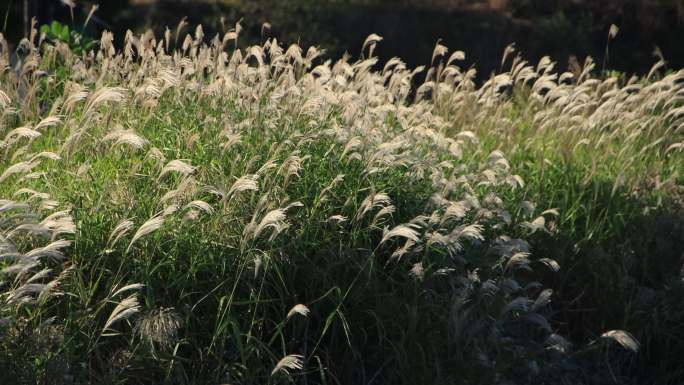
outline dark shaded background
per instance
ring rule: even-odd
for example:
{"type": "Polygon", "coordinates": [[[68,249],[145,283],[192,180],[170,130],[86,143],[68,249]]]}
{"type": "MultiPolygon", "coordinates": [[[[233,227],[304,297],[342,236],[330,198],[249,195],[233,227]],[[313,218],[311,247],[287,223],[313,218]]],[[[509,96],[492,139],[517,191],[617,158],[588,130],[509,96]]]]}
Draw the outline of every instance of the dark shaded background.
{"type": "MultiPolygon", "coordinates": [[[[152,27],[160,37],[166,26],[173,30],[184,15],[191,25],[184,31],[192,33],[196,24],[202,23],[207,38],[231,28],[238,19],[243,19],[242,44],[261,42],[261,24],[267,20],[273,27],[269,34],[286,43],[297,42],[304,46],[314,44],[326,49],[329,57],[338,58],[346,51],[356,57],[366,36],[374,32],[385,38],[376,51],[383,61],[396,55],[412,66],[428,63],[435,43],[439,38],[448,48],[465,50],[468,63],[476,63],[482,77],[497,69],[505,46],[513,41],[527,59],[534,61],[548,54],[564,68],[573,54],[581,63],[586,55],[593,56],[599,64],[603,62],[608,29],[612,23],[620,26],[620,33],[610,44],[609,68],[629,73],[645,73],[657,59],[652,55],[656,46],[661,49],[670,68],[684,68],[684,0],[422,0],[133,0],[102,0],[94,19],[84,33],[98,38],[102,29],[112,30],[121,39],[128,28],[137,32],[152,27]]],[[[74,0],[73,22],[67,0],[0,0],[0,15],[4,20],[2,32],[14,43],[24,34],[24,5],[28,10],[28,16],[37,18],[39,26],[57,19],[79,30],[94,2],[74,0]]]]}

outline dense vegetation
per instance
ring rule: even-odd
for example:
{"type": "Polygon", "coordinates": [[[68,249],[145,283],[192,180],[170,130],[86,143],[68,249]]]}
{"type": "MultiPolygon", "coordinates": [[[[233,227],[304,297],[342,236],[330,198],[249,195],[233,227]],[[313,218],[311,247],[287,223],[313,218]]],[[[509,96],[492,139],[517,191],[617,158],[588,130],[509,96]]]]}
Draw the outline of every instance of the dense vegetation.
{"type": "Polygon", "coordinates": [[[159,38],[150,33],[125,36],[123,49],[115,50],[111,33],[104,33],[95,49],[78,49],[60,40],[61,28],[41,41],[36,31],[19,45],[17,62],[11,62],[6,42],[0,38],[0,259],[0,372],[3,382],[71,384],[260,384],[267,383],[340,384],[675,383],[684,374],[679,359],[684,351],[682,284],[684,149],[684,71],[665,73],[659,61],[645,77],[599,76],[590,58],[574,72],[557,73],[549,57],[531,65],[509,47],[504,53],[499,72],[478,86],[474,68],[462,68],[465,53],[436,44],[429,68],[410,69],[398,58],[380,66],[374,53],[383,38],[369,35],[358,60],[321,61],[319,50],[267,40],[263,45],[242,46],[238,24],[215,40],[206,39],[201,27],[186,35],[183,25],[159,38]]]}

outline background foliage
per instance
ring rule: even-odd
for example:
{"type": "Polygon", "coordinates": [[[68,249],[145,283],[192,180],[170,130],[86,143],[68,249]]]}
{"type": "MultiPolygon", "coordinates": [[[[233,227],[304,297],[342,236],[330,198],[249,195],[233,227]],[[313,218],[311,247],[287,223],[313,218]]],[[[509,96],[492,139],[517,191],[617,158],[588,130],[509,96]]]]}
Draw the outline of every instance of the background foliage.
{"type": "MultiPolygon", "coordinates": [[[[128,28],[137,32],[151,27],[160,35],[166,27],[173,28],[184,16],[191,25],[203,24],[208,37],[226,30],[226,23],[242,18],[244,27],[243,38],[252,43],[261,42],[261,23],[270,22],[273,28],[266,36],[276,36],[282,41],[297,41],[306,46],[314,44],[327,50],[330,58],[337,58],[347,51],[355,56],[365,37],[374,32],[386,38],[377,53],[382,60],[397,56],[413,66],[427,64],[435,41],[442,39],[447,45],[468,52],[467,63],[476,63],[482,77],[487,77],[492,70],[498,69],[497,59],[508,44],[515,42],[528,59],[536,60],[549,54],[564,68],[573,55],[581,62],[588,55],[602,61],[609,26],[616,23],[621,30],[611,49],[610,68],[625,72],[646,72],[656,60],[651,52],[658,46],[673,69],[684,65],[684,49],[677,38],[684,33],[684,6],[679,0],[619,0],[597,1],[575,0],[496,0],[482,1],[444,0],[419,1],[415,0],[261,0],[255,1],[233,0],[124,0],[102,2],[91,25],[91,34],[97,37],[102,29],[112,30],[120,43],[128,28]],[[221,17],[227,21],[222,26],[221,17]]],[[[40,26],[55,20],[69,21],[73,12],[58,0],[27,0],[31,16],[36,16],[40,26]]],[[[15,42],[26,28],[22,23],[22,1],[6,0],[7,5],[0,7],[1,12],[9,11],[9,19],[2,31],[15,42]]],[[[77,1],[73,13],[77,24],[82,23],[95,1],[77,1]]]]}

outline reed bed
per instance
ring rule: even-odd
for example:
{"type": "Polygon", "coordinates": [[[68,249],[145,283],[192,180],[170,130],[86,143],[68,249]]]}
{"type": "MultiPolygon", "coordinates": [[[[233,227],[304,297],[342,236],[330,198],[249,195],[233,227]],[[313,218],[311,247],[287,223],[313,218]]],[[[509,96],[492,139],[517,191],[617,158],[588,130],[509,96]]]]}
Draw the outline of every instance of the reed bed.
{"type": "MultiPolygon", "coordinates": [[[[371,34],[364,44],[362,58],[327,61],[316,47],[285,46],[272,37],[260,45],[241,47],[239,24],[222,36],[206,37],[200,25],[190,34],[183,24],[161,36],[127,33],[121,50],[114,47],[112,34],[104,32],[96,50],[76,56],[66,43],[45,40],[35,31],[21,43],[21,54],[11,63],[8,45],[0,35],[0,319],[0,375],[25,383],[331,384],[424,383],[628,383],[643,352],[641,337],[662,338],[597,314],[597,322],[575,321],[564,312],[576,304],[565,299],[587,287],[601,299],[601,280],[576,285],[591,274],[576,269],[601,264],[609,272],[616,262],[589,258],[585,251],[624,232],[633,209],[640,215],[681,204],[684,137],[684,71],[664,73],[661,61],[643,78],[596,77],[592,60],[574,72],[557,73],[549,57],[530,65],[510,47],[504,54],[500,71],[478,86],[474,68],[461,68],[465,53],[437,44],[430,67],[411,69],[395,58],[380,66],[374,52],[382,37],[371,34]]],[[[611,288],[627,298],[634,293],[621,286],[611,288]]]]}

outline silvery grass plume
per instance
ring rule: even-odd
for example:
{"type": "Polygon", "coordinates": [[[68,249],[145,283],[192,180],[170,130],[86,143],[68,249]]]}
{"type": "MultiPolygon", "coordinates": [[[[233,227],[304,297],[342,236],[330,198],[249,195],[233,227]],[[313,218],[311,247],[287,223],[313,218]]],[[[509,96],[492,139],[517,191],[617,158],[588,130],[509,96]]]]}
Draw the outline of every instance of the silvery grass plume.
{"type": "Polygon", "coordinates": [[[234,182],[228,191],[226,195],[226,199],[228,199],[235,193],[245,191],[258,191],[258,175],[255,174],[251,175],[246,175],[239,178],[234,182]]]}
{"type": "Polygon", "coordinates": [[[209,215],[214,213],[214,210],[212,206],[208,203],[202,200],[194,200],[187,204],[184,208],[187,209],[195,209],[200,210],[204,212],[209,215]]]}
{"type": "Polygon", "coordinates": [[[270,229],[271,233],[268,239],[269,242],[276,238],[281,233],[291,225],[287,220],[287,210],[293,207],[303,207],[302,203],[298,202],[294,202],[283,208],[274,209],[266,213],[258,223],[256,221],[256,216],[252,218],[252,221],[245,227],[243,239],[245,240],[256,239],[266,231],[270,229]]]}
{"type": "Polygon", "coordinates": [[[191,175],[183,177],[176,188],[167,192],[159,199],[159,203],[164,204],[169,201],[175,202],[181,204],[187,201],[192,198],[199,188],[199,184],[195,177],[191,175]]]}
{"type": "Polygon", "coordinates": [[[0,90],[0,107],[2,107],[3,111],[9,108],[12,104],[12,99],[2,90],[0,90]]]}
{"type": "Polygon", "coordinates": [[[181,318],[173,308],[158,308],[150,311],[141,316],[137,321],[135,328],[136,333],[145,341],[153,347],[157,346],[163,350],[167,350],[171,348],[177,343],[178,337],[178,332],[183,323],[181,318]]]}
{"type": "Polygon", "coordinates": [[[144,236],[149,234],[159,229],[163,226],[165,218],[164,214],[160,213],[152,217],[140,226],[132,238],[126,250],[127,254],[135,242],[144,236]]]}
{"type": "Polygon", "coordinates": [[[84,109],[84,116],[88,117],[99,107],[108,103],[118,104],[123,102],[126,98],[127,89],[120,87],[103,87],[98,89],[90,95],[84,109]]]}
{"type": "Polygon", "coordinates": [[[297,155],[291,155],[283,162],[278,173],[283,175],[284,179],[283,185],[286,187],[291,177],[299,177],[299,172],[301,171],[303,166],[303,162],[309,157],[307,156],[302,158],[297,155]]]}
{"type": "Polygon", "coordinates": [[[62,122],[62,117],[53,115],[52,116],[48,116],[44,118],[35,126],[34,130],[37,131],[41,131],[41,130],[54,127],[58,125],[62,122]]]}
{"type": "Polygon", "coordinates": [[[35,161],[23,161],[14,164],[5,169],[5,170],[0,176],[0,183],[2,182],[14,174],[27,173],[33,170],[39,163],[35,161]]]}
{"type": "Polygon", "coordinates": [[[118,302],[113,299],[125,293],[141,289],[145,285],[138,283],[132,283],[117,289],[113,286],[111,293],[107,296],[107,301],[118,303],[117,304],[110,314],[101,332],[103,336],[115,335],[119,334],[111,327],[119,321],[127,320],[139,312],[141,308],[136,294],[132,294],[118,302]]]}
{"type": "Polygon", "coordinates": [[[119,302],[115,308],[114,308],[106,322],[102,330],[102,335],[108,335],[104,332],[113,331],[112,326],[119,321],[128,319],[129,318],[140,311],[140,306],[138,301],[136,295],[130,295],[130,296],[119,302]]]}
{"type": "Polygon", "coordinates": [[[167,174],[172,172],[176,172],[183,176],[186,176],[195,172],[196,169],[197,168],[185,162],[185,160],[177,159],[169,162],[163,167],[160,173],[159,178],[161,178],[167,174]]]}
{"type": "Polygon", "coordinates": [[[635,338],[629,333],[625,331],[621,330],[612,330],[602,334],[600,338],[614,341],[621,345],[624,348],[631,351],[636,352],[639,350],[639,344],[635,338]]]}
{"type": "Polygon", "coordinates": [[[532,234],[540,230],[548,233],[550,231],[547,225],[547,221],[545,216],[550,216],[557,217],[559,214],[558,210],[554,209],[550,209],[543,212],[531,222],[524,221],[520,225],[529,229],[532,234]]]}
{"type": "Polygon", "coordinates": [[[392,238],[398,237],[413,241],[414,242],[419,242],[420,239],[419,234],[415,229],[416,225],[399,225],[390,230],[385,229],[382,240],[381,240],[380,244],[384,243],[392,238]]]}
{"type": "Polygon", "coordinates": [[[87,99],[89,93],[87,89],[82,85],[78,83],[70,82],[65,86],[65,99],[63,104],[62,111],[66,116],[70,115],[78,104],[87,99]]]}
{"type": "Polygon", "coordinates": [[[131,230],[134,225],[134,222],[128,219],[124,219],[115,226],[112,230],[108,239],[108,246],[110,247],[114,246],[117,242],[119,240],[124,236],[131,230]]]}
{"type": "Polygon", "coordinates": [[[310,311],[308,307],[302,304],[298,304],[294,306],[293,306],[288,313],[286,319],[289,319],[288,320],[297,314],[301,315],[305,317],[309,317],[310,311]]]}
{"type": "Polygon", "coordinates": [[[337,174],[330,184],[321,190],[320,194],[319,194],[315,203],[315,208],[322,204],[326,202],[329,198],[328,196],[331,190],[343,181],[345,176],[344,174],[337,174]]]}
{"type": "Polygon", "coordinates": [[[247,191],[259,191],[258,182],[259,174],[250,174],[238,178],[226,192],[224,188],[212,186],[205,186],[204,190],[221,198],[224,208],[234,195],[240,192],[247,191]]]}
{"type": "Polygon", "coordinates": [[[5,137],[3,141],[0,141],[0,148],[6,148],[10,147],[22,139],[27,139],[30,141],[43,135],[37,130],[35,130],[28,126],[21,126],[23,127],[18,127],[8,132],[5,137]]]}
{"type": "Polygon", "coordinates": [[[302,355],[292,354],[284,357],[279,361],[271,372],[271,377],[279,373],[283,373],[289,375],[291,370],[299,370],[303,369],[304,364],[302,355]]]}
{"type": "Polygon", "coordinates": [[[128,130],[118,129],[111,132],[102,138],[103,141],[113,141],[115,146],[122,145],[126,145],[135,150],[139,150],[145,147],[149,142],[148,140],[135,133],[133,130],[128,130]]]}
{"type": "Polygon", "coordinates": [[[256,238],[265,230],[269,228],[273,229],[272,233],[274,237],[283,230],[288,227],[289,227],[289,223],[286,222],[286,209],[276,209],[268,212],[264,216],[258,225],[254,229],[253,233],[253,237],[256,238]]]}
{"type": "MultiPolygon", "coordinates": [[[[70,269],[66,267],[64,249],[70,248],[72,241],[57,238],[62,235],[75,233],[75,229],[68,211],[56,212],[39,221],[41,217],[29,212],[31,205],[12,201],[0,200],[0,255],[3,261],[7,262],[1,272],[8,277],[14,277],[12,284],[8,286],[6,294],[7,303],[18,306],[27,305],[36,305],[43,302],[48,298],[56,297],[62,294],[58,289],[59,284],[68,276],[70,269]]],[[[14,195],[22,195],[26,193],[33,193],[33,197],[44,195],[29,189],[20,190],[14,195]]]]}
{"type": "Polygon", "coordinates": [[[359,221],[365,216],[365,214],[372,210],[372,209],[384,207],[391,205],[391,198],[385,193],[381,192],[379,193],[372,193],[367,196],[361,203],[355,217],[356,220],[359,221]]]}
{"type": "Polygon", "coordinates": [[[30,202],[34,200],[46,200],[50,199],[50,194],[42,192],[37,191],[30,188],[21,188],[13,193],[13,197],[17,197],[25,194],[28,195],[27,202],[30,202]]]}

